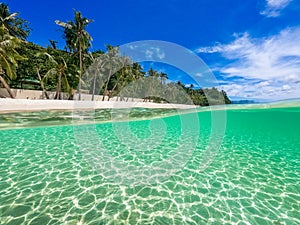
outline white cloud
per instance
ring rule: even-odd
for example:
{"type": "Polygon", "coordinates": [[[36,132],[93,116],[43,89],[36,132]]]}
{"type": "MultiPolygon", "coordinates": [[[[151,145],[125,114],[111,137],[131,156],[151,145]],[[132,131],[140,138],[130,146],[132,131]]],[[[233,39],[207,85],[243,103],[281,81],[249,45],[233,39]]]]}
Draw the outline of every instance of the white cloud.
{"type": "MultiPolygon", "coordinates": [[[[275,35],[263,38],[253,38],[247,33],[237,36],[233,42],[228,44],[217,44],[216,46],[200,48],[195,52],[216,53],[220,53],[223,57],[235,61],[221,68],[218,68],[220,73],[224,75],[229,80],[234,80],[236,76],[247,80],[240,85],[227,84],[229,85],[222,87],[231,94],[235,96],[238,94],[245,97],[250,97],[247,95],[259,95],[271,98],[288,98],[287,94],[293,97],[300,97],[300,66],[300,27],[293,28],[288,28],[275,35]],[[214,49],[214,51],[205,51],[205,49],[214,49]],[[252,84],[249,80],[255,81],[252,84]]],[[[235,81],[239,83],[241,81],[235,81]]],[[[251,96],[255,97],[259,96],[251,96]]]]}
{"type": "Polygon", "coordinates": [[[283,85],[282,88],[283,91],[290,91],[291,89],[292,88],[288,85],[283,85]]]}
{"type": "Polygon", "coordinates": [[[189,83],[191,84],[186,84],[183,86],[187,87],[191,87],[192,86],[194,88],[200,88],[199,84],[193,83],[189,83]]]}
{"type": "Polygon", "coordinates": [[[229,96],[237,97],[250,98],[271,99],[276,100],[292,98],[299,98],[300,94],[300,85],[295,85],[292,87],[289,85],[276,86],[275,84],[272,85],[260,86],[260,84],[255,84],[247,83],[239,84],[233,83],[231,84],[221,85],[220,88],[226,91],[229,96]]]}
{"type": "Polygon", "coordinates": [[[264,82],[261,82],[256,85],[258,88],[263,87],[269,86],[271,84],[267,81],[262,81],[264,82]]]}
{"type": "Polygon", "coordinates": [[[222,50],[220,47],[221,46],[214,46],[210,47],[205,47],[199,48],[195,51],[198,53],[214,53],[218,52],[222,50]]]}
{"type": "Polygon", "coordinates": [[[161,60],[165,58],[165,54],[160,48],[156,47],[150,47],[150,48],[145,50],[146,59],[147,57],[150,60],[155,60],[153,59],[157,58],[161,60]]]}
{"type": "Polygon", "coordinates": [[[203,77],[203,73],[198,72],[198,73],[195,74],[195,77],[203,77]]]}
{"type": "Polygon", "coordinates": [[[264,10],[260,12],[263,15],[267,17],[276,17],[280,16],[280,12],[290,4],[293,0],[266,0],[266,5],[264,10]]]}
{"type": "Polygon", "coordinates": [[[136,45],[132,45],[131,43],[128,47],[132,50],[133,50],[137,48],[139,47],[136,45]]]}
{"type": "Polygon", "coordinates": [[[152,59],[153,53],[154,52],[150,50],[146,50],[145,52],[146,56],[146,58],[151,59],[152,59]]]}

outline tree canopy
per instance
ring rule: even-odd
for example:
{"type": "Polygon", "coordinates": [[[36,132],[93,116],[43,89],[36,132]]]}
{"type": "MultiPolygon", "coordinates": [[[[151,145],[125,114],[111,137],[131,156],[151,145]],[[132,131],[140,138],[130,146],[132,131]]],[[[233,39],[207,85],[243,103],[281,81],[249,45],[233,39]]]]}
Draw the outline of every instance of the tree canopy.
{"type": "Polygon", "coordinates": [[[11,13],[10,12],[8,5],[4,3],[0,3],[0,26],[3,26],[6,31],[12,36],[17,37],[24,40],[28,37],[30,33],[30,29],[28,25],[28,21],[25,20],[19,17],[17,12],[11,13]]]}

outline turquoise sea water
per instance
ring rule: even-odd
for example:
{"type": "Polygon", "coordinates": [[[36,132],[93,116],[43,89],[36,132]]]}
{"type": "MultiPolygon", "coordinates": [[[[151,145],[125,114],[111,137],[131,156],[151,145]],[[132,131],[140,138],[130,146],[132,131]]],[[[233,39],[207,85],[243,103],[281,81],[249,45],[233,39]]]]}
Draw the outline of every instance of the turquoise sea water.
{"type": "MultiPolygon", "coordinates": [[[[211,111],[192,112],[188,114],[178,114],[173,110],[159,110],[133,109],[129,117],[134,121],[97,123],[111,118],[110,111],[98,111],[94,113],[81,113],[89,125],[73,125],[68,112],[49,112],[4,114],[0,116],[0,138],[1,142],[0,155],[0,224],[170,224],[300,224],[300,107],[258,108],[246,108],[226,110],[226,128],[220,148],[205,169],[199,169],[207,153],[206,149],[212,132],[211,111]],[[106,169],[114,166],[104,156],[95,167],[95,162],[91,163],[84,146],[96,147],[100,143],[112,159],[125,165],[141,166],[146,165],[150,168],[156,163],[163,162],[174,155],[176,149],[187,154],[186,161],[173,173],[166,174],[157,181],[146,184],[138,183],[134,185],[113,178],[114,174],[106,169]],[[199,132],[196,139],[189,140],[181,139],[184,128],[187,133],[195,126],[195,117],[198,118],[199,132]],[[77,131],[86,132],[87,144],[78,143],[77,131]],[[123,125],[127,127],[133,139],[122,136],[122,129],[118,134],[117,129],[123,125]],[[191,153],[187,151],[181,141],[196,141],[191,153]],[[135,120],[143,116],[144,120],[135,120]]],[[[139,177],[137,173],[128,172],[121,175],[139,177]]],[[[122,120],[122,110],[119,114],[122,120]]]]}

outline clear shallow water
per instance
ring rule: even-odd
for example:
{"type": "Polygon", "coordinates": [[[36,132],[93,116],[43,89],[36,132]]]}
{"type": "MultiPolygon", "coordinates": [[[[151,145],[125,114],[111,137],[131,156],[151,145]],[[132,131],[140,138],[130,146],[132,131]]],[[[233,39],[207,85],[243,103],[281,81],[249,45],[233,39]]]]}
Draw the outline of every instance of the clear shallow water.
{"type": "Polygon", "coordinates": [[[68,125],[84,123],[97,123],[109,121],[114,120],[123,120],[132,119],[130,120],[152,118],[160,116],[164,116],[176,113],[176,109],[157,109],[135,108],[129,109],[101,109],[86,111],[82,110],[82,111],[74,109],[74,111],[66,111],[60,110],[54,111],[28,112],[8,113],[0,114],[0,129],[7,129],[24,127],[43,126],[64,125],[68,125]]]}
{"type": "MultiPolygon", "coordinates": [[[[246,109],[227,110],[227,125],[223,143],[218,154],[205,170],[199,172],[199,166],[211,132],[211,112],[197,112],[200,123],[200,133],[196,148],[184,168],[157,184],[131,186],[121,185],[110,179],[88,163],[82,151],[76,143],[73,126],[44,126],[32,128],[0,130],[1,149],[0,154],[0,224],[300,224],[300,109],[300,108],[246,109]]],[[[170,116],[162,118],[166,128],[166,132],[158,146],[148,155],[122,145],[114,134],[113,123],[96,124],[96,130],[102,142],[113,157],[128,164],[147,164],[173,155],[170,146],[178,145],[181,133],[180,116],[170,116]]],[[[143,142],[149,141],[152,131],[148,129],[153,120],[129,121],[131,131],[143,142]]]]}

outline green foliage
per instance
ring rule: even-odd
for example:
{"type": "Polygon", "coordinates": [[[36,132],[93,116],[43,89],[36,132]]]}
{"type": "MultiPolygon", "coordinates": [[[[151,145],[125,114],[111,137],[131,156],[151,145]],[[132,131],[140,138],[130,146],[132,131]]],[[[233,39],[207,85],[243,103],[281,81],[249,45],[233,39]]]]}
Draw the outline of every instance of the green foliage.
{"type": "MultiPolygon", "coordinates": [[[[17,50],[21,56],[31,60],[27,60],[19,62],[17,72],[17,79],[12,82],[11,86],[15,88],[21,88],[21,84],[25,81],[27,80],[31,80],[32,81],[37,80],[36,69],[36,68],[40,67],[43,73],[44,72],[45,72],[47,67],[47,63],[45,63],[45,60],[36,57],[36,53],[45,51],[45,49],[39,46],[29,42],[23,42],[17,49],[17,50]]],[[[38,87],[32,87],[35,88],[40,88],[38,87]]]]}
{"type": "Polygon", "coordinates": [[[29,26],[27,21],[19,17],[18,18],[18,13],[10,13],[8,5],[4,3],[0,3],[0,26],[4,26],[5,29],[10,35],[24,40],[29,36],[30,30],[29,26]]]}
{"type": "Polygon", "coordinates": [[[62,91],[71,93],[71,89],[69,82],[72,78],[72,71],[73,73],[72,67],[75,65],[66,62],[66,60],[61,56],[56,57],[56,59],[51,55],[47,53],[42,54],[46,55],[51,64],[51,68],[47,71],[43,79],[43,80],[47,80],[46,81],[50,79],[55,80],[56,86],[56,92],[55,99],[62,99],[62,91]]]}
{"type": "MultiPolygon", "coordinates": [[[[36,82],[39,83],[37,73],[37,68],[42,78],[54,67],[53,61],[57,62],[61,64],[62,59],[67,63],[68,71],[67,79],[68,81],[68,87],[64,85],[62,87],[62,91],[67,91],[71,89],[76,89],[79,80],[78,76],[78,67],[73,65],[73,59],[71,54],[67,52],[61,50],[50,48],[44,48],[40,46],[33,43],[27,42],[23,42],[17,50],[24,57],[30,59],[25,61],[20,61],[18,66],[17,73],[17,79],[12,82],[11,86],[17,88],[27,88],[40,90],[40,85],[24,85],[24,84],[36,82]],[[46,54],[47,53],[53,58],[52,62],[46,54]]],[[[53,91],[57,89],[57,84],[58,80],[53,76],[48,76],[48,79],[43,79],[45,87],[47,91],[53,91]]]]}
{"type": "MultiPolygon", "coordinates": [[[[66,77],[65,78],[65,83],[68,82],[62,88],[63,91],[71,91],[71,89],[76,89],[78,85],[79,81],[79,70],[78,66],[75,65],[75,61],[72,54],[68,53],[68,52],[48,47],[46,52],[54,59],[49,61],[49,57],[47,62],[50,63],[50,66],[53,70],[53,68],[58,67],[57,69],[63,69],[66,77]]],[[[54,79],[54,84],[57,85],[57,79],[54,79]]],[[[47,69],[48,69],[49,72],[49,66],[47,69]]]]}
{"type": "Polygon", "coordinates": [[[92,38],[86,30],[85,30],[88,24],[92,22],[93,21],[89,19],[82,16],[81,12],[77,11],[74,11],[74,21],[67,21],[66,23],[61,21],[57,20],[55,22],[64,29],[64,34],[63,36],[66,41],[66,44],[70,51],[73,52],[86,51],[91,45],[92,38]]]}
{"type": "MultiPolygon", "coordinates": [[[[99,50],[86,55],[83,66],[88,67],[94,62],[94,68],[89,68],[90,71],[86,71],[84,79],[85,83],[83,88],[90,90],[90,94],[101,94],[106,93],[110,98],[115,96],[133,98],[144,96],[145,101],[179,103],[186,104],[189,99],[196,105],[206,106],[220,104],[230,104],[231,102],[224,90],[220,91],[216,88],[194,89],[193,85],[187,87],[179,81],[176,83],[166,83],[167,74],[156,71],[151,68],[148,72],[144,72],[142,67],[138,62],[133,62],[126,57],[118,55],[118,48],[107,47],[108,51],[105,53],[99,50]],[[128,87],[124,92],[124,88],[144,77],[151,77],[152,81],[144,84],[140,83],[129,91],[128,87]],[[158,97],[149,90],[149,94],[145,93],[146,89],[160,90],[160,95],[165,97],[158,97]],[[108,78],[110,73],[108,82],[102,81],[103,86],[99,87],[100,80],[100,76],[108,78]],[[187,95],[185,96],[173,95],[182,89],[187,95]],[[119,71],[113,68],[121,68],[119,71]]],[[[53,64],[46,55],[41,53],[49,53],[59,65],[63,58],[68,68],[64,82],[62,82],[62,91],[70,92],[70,90],[77,88],[79,81],[79,68],[75,65],[77,60],[72,53],[48,47],[44,48],[32,43],[24,43],[18,48],[18,52],[24,57],[31,60],[20,61],[17,71],[17,79],[12,84],[13,87],[20,87],[21,82],[25,80],[37,80],[37,73],[36,69],[38,68],[42,77],[46,75],[49,70],[53,69],[53,64]]],[[[45,86],[47,90],[57,90],[57,76],[49,76],[45,81],[45,86]]],[[[30,87],[34,89],[41,89],[37,85],[30,87]]]]}
{"type": "Polygon", "coordinates": [[[10,35],[6,30],[3,25],[0,28],[0,75],[4,74],[4,75],[7,79],[12,80],[16,79],[17,75],[16,72],[18,65],[18,61],[23,60],[25,59],[18,53],[17,48],[20,44],[20,40],[17,38],[10,35]]]}
{"type": "Polygon", "coordinates": [[[20,43],[20,39],[10,35],[8,31],[5,28],[3,24],[0,27],[0,82],[5,88],[9,94],[11,98],[15,98],[15,94],[11,91],[8,80],[9,81],[16,79],[16,70],[18,66],[18,61],[23,60],[25,59],[16,51],[16,49],[20,43]]]}
{"type": "Polygon", "coordinates": [[[231,103],[225,91],[220,91],[216,88],[194,89],[193,85],[187,87],[179,81],[177,83],[173,82],[169,83],[164,82],[169,78],[166,73],[159,72],[151,68],[146,72],[144,72],[140,64],[136,62],[131,62],[130,58],[118,55],[118,47],[113,47],[108,44],[106,53],[100,53],[96,59],[93,58],[93,66],[86,71],[84,79],[86,82],[84,88],[90,90],[90,94],[100,94],[108,96],[108,99],[116,96],[121,99],[126,101],[130,98],[142,98],[146,101],[151,101],[159,103],[168,102],[168,103],[187,104],[192,104],[204,106],[222,104],[229,104],[231,103]]]}

